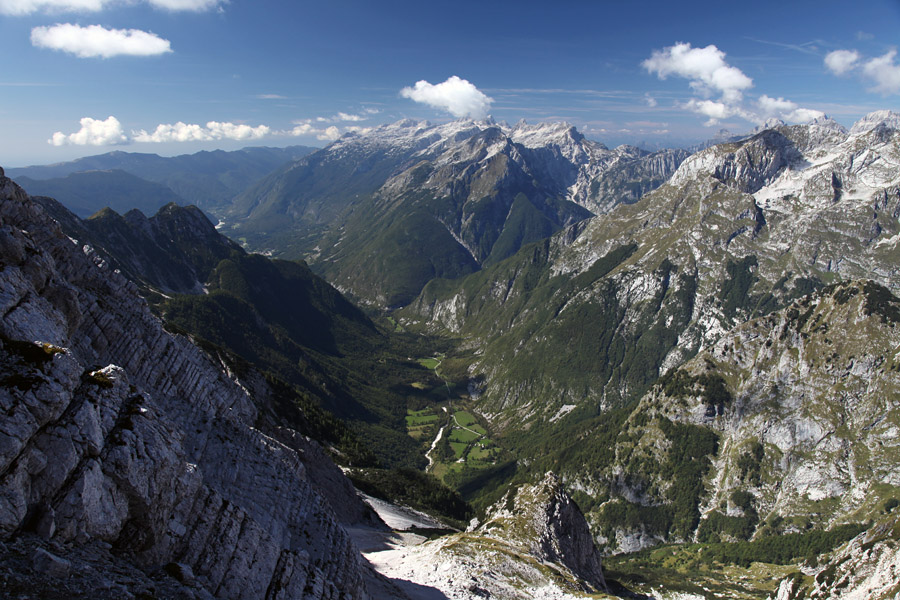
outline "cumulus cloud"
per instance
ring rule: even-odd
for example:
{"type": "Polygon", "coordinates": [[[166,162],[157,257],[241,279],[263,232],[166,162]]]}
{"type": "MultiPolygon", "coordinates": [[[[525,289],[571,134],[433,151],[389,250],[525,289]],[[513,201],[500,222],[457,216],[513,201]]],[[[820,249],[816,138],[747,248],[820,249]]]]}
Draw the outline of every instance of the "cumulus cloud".
{"type": "Polygon", "coordinates": [[[318,132],[316,136],[318,140],[325,141],[332,141],[337,140],[341,136],[341,132],[339,128],[335,126],[330,126],[323,131],[318,132]]]}
{"type": "MultiPolygon", "coordinates": [[[[128,0],[0,0],[0,14],[15,16],[21,16],[39,12],[50,13],[73,12],[98,12],[110,5],[126,3],[128,0]]],[[[200,12],[219,7],[227,0],[146,0],[146,3],[155,8],[172,11],[183,11],[200,12]]]]}
{"type": "Polygon", "coordinates": [[[863,74],[877,85],[870,89],[872,91],[884,94],[895,94],[900,93],[900,66],[894,63],[898,51],[892,50],[880,57],[871,59],[863,65],[863,74]]]}
{"type": "Polygon", "coordinates": [[[658,78],[665,79],[671,74],[688,79],[692,88],[705,96],[720,93],[725,102],[732,103],[741,100],[743,91],[753,86],[753,81],[737,68],[726,64],[725,54],[714,45],[710,45],[704,48],[694,48],[688,43],[676,43],[676,45],[652,52],[651,57],[643,61],[642,65],[648,72],[657,74],[658,78]]]}
{"type": "Polygon", "coordinates": [[[362,115],[343,113],[345,112],[340,112],[334,117],[338,120],[343,121],[357,122],[362,121],[367,119],[368,117],[362,115]]]}
{"type": "Polygon", "coordinates": [[[752,80],[737,68],[727,64],[724,53],[713,45],[702,48],[693,48],[689,43],[677,43],[672,46],[654,51],[650,57],[642,62],[642,66],[649,72],[664,80],[672,74],[689,80],[690,86],[698,96],[678,106],[707,118],[705,126],[713,126],[725,119],[733,117],[760,124],[775,116],[790,122],[805,122],[825,115],[821,111],[800,107],[795,103],[780,97],[774,98],[764,95],[757,99],[756,108],[748,106],[744,99],[745,91],[754,86],[752,80]]]}
{"type": "Polygon", "coordinates": [[[704,124],[707,126],[712,126],[716,124],[721,120],[740,114],[740,109],[734,105],[730,105],[724,102],[716,101],[705,99],[692,99],[681,106],[691,111],[701,115],[706,116],[709,120],[704,124]]]}
{"type": "Polygon", "coordinates": [[[837,50],[827,54],[824,60],[826,66],[830,71],[836,75],[841,75],[853,69],[857,64],[860,58],[860,54],[855,50],[837,50]]]}
{"type": "Polygon", "coordinates": [[[268,135],[271,131],[269,127],[264,125],[253,127],[243,124],[236,124],[229,122],[223,122],[209,121],[205,127],[198,124],[188,124],[181,122],[173,124],[160,124],[152,133],[142,130],[134,133],[134,141],[148,143],[181,142],[195,141],[234,140],[253,140],[262,138],[268,135]]]}
{"type": "Polygon", "coordinates": [[[140,56],[150,56],[164,54],[172,51],[169,41],[159,37],[152,33],[133,29],[124,30],[118,29],[107,29],[99,25],[81,26],[73,24],[56,24],[58,25],[36,27],[32,30],[31,41],[33,46],[66,52],[81,58],[108,58],[121,55],[140,56]]]}
{"type": "Polygon", "coordinates": [[[484,94],[468,81],[456,76],[452,76],[440,84],[432,84],[424,80],[419,81],[412,87],[405,87],[400,92],[401,96],[447,112],[456,117],[468,117],[478,119],[486,117],[493,99],[484,94]]]}
{"type": "Polygon", "coordinates": [[[887,95],[900,93],[900,65],[896,64],[897,50],[893,49],[879,57],[866,59],[856,50],[836,50],[825,56],[825,65],[834,75],[842,75],[854,71],[858,72],[861,76],[875,84],[868,91],[887,95]]]}
{"type": "Polygon", "coordinates": [[[821,111],[800,107],[795,103],[780,97],[774,98],[764,95],[758,99],[757,103],[764,119],[775,117],[780,118],[789,122],[808,122],[815,119],[825,117],[825,113],[821,111]]]}
{"type": "Polygon", "coordinates": [[[295,122],[295,127],[291,130],[281,133],[288,135],[297,137],[306,136],[314,136],[321,141],[333,141],[339,138],[342,133],[338,127],[333,125],[323,129],[314,126],[310,120],[303,120],[305,121],[295,122]]]}
{"type": "Polygon", "coordinates": [[[123,144],[129,141],[123,131],[120,122],[113,116],[109,116],[105,121],[85,117],[80,120],[81,129],[74,133],[67,135],[61,132],[55,132],[47,142],[53,146],[76,145],[104,145],[123,144]]]}

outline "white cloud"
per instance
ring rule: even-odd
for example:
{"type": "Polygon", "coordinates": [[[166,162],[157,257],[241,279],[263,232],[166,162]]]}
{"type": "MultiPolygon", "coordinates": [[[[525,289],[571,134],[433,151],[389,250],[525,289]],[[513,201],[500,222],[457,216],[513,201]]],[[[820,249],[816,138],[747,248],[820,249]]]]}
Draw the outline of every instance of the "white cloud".
{"type": "Polygon", "coordinates": [[[325,141],[333,141],[338,139],[341,135],[340,129],[335,126],[331,126],[322,131],[318,132],[316,136],[318,140],[325,141]]]}
{"type": "Polygon", "coordinates": [[[764,94],[758,99],[757,103],[762,113],[762,120],[773,117],[778,117],[788,122],[805,123],[815,119],[825,117],[825,113],[817,110],[800,107],[795,103],[782,97],[772,98],[764,94]]]}
{"type": "Polygon", "coordinates": [[[278,94],[258,94],[255,96],[257,99],[272,100],[276,100],[287,99],[286,97],[278,94]]]}
{"type": "Polygon", "coordinates": [[[690,86],[705,97],[715,93],[721,93],[723,101],[731,103],[740,101],[743,91],[753,86],[752,80],[737,68],[729,65],[724,61],[725,53],[713,45],[702,48],[692,48],[689,43],[677,43],[673,46],[653,52],[650,58],[642,62],[642,66],[651,73],[656,73],[659,78],[664,79],[671,75],[676,75],[690,80],[690,86]]]}
{"type": "Polygon", "coordinates": [[[247,140],[256,139],[260,139],[266,136],[270,133],[270,128],[265,125],[261,125],[254,127],[244,124],[236,124],[229,122],[219,122],[211,121],[207,123],[207,128],[213,139],[247,140]]]}
{"type": "Polygon", "coordinates": [[[171,11],[180,11],[201,12],[215,8],[220,6],[224,0],[148,0],[148,3],[155,8],[159,8],[171,11]]]}
{"type": "Polygon", "coordinates": [[[186,124],[180,121],[174,124],[159,124],[153,133],[142,130],[133,133],[135,142],[150,143],[177,142],[198,141],[207,141],[212,139],[206,131],[200,125],[194,124],[186,124]]]}
{"type": "Polygon", "coordinates": [[[150,56],[171,52],[170,42],[151,33],[132,29],[127,30],[107,29],[99,25],[92,25],[85,27],[73,24],[58,24],[50,27],[43,26],[34,28],[30,36],[33,46],[66,52],[81,58],[92,58],[97,57],[108,58],[119,55],[150,56]]]}
{"type": "Polygon", "coordinates": [[[736,107],[727,104],[723,102],[708,100],[692,99],[682,106],[693,112],[706,116],[709,120],[704,124],[707,126],[712,126],[716,124],[721,120],[738,114],[736,107]]]}
{"type": "Polygon", "coordinates": [[[74,133],[67,135],[61,132],[56,132],[47,142],[54,146],[73,145],[107,145],[128,143],[128,139],[122,129],[120,122],[113,116],[109,116],[106,120],[102,121],[88,117],[80,119],[81,129],[74,133]]]}
{"type": "MultiPolygon", "coordinates": [[[[795,103],[780,97],[774,98],[764,95],[757,99],[758,111],[747,107],[744,100],[744,92],[753,86],[752,80],[739,70],[725,62],[725,53],[713,45],[702,48],[693,48],[687,43],[677,43],[673,46],[653,52],[650,58],[642,62],[642,66],[650,73],[654,73],[663,80],[672,74],[688,79],[691,87],[699,96],[679,105],[680,107],[706,117],[706,126],[713,126],[725,119],[733,117],[760,124],[775,116],[791,122],[806,122],[825,115],[821,111],[800,107],[795,103]],[[709,99],[714,94],[720,95],[717,99],[709,99]]],[[[645,100],[650,96],[645,93],[645,100]]]]}
{"type": "MultiPolygon", "coordinates": [[[[38,12],[51,13],[74,12],[98,12],[113,4],[128,4],[130,0],[0,0],[0,14],[15,16],[22,16],[38,12]]],[[[155,8],[172,11],[183,11],[200,12],[216,8],[227,2],[227,0],[145,0],[147,4],[155,8]]]]}
{"type": "Polygon", "coordinates": [[[651,108],[655,108],[658,104],[657,100],[651,96],[650,95],[649,93],[645,93],[644,97],[644,101],[647,106],[651,108]]]}
{"type": "MultiPolygon", "coordinates": [[[[280,132],[283,134],[297,137],[308,136],[315,136],[318,140],[325,141],[333,141],[339,138],[342,133],[338,127],[332,125],[324,129],[313,126],[310,120],[296,122],[294,129],[284,132],[280,132]]],[[[318,121],[322,121],[321,117],[318,121]]]]}
{"type": "Polygon", "coordinates": [[[102,10],[109,0],[0,0],[0,14],[19,16],[40,12],[96,12],[102,10]]]}
{"type": "MultiPolygon", "coordinates": [[[[331,117],[316,117],[316,122],[323,123],[346,122],[357,122],[364,121],[370,118],[369,115],[376,114],[380,111],[372,109],[365,109],[363,114],[351,114],[343,112],[339,112],[331,117]]],[[[304,121],[308,123],[312,121],[304,121]]]]}
{"type": "Polygon", "coordinates": [[[210,121],[204,126],[179,122],[172,124],[161,124],[151,133],[144,130],[134,132],[134,141],[146,143],[181,142],[196,141],[210,141],[226,139],[231,140],[249,140],[263,138],[271,133],[270,127],[263,125],[252,127],[244,124],[210,121]]]}
{"type": "Polygon", "coordinates": [[[405,87],[400,92],[401,96],[447,112],[456,117],[468,117],[478,119],[486,117],[493,99],[485,95],[469,82],[456,76],[452,76],[444,82],[434,85],[424,80],[418,81],[414,87],[405,87]]]}
{"type": "Polygon", "coordinates": [[[837,50],[827,54],[824,60],[826,66],[830,71],[836,75],[841,75],[853,69],[857,64],[860,58],[860,54],[855,50],[837,50]]]}
{"type": "Polygon", "coordinates": [[[863,66],[863,74],[868,78],[874,81],[877,84],[869,90],[887,95],[900,93],[900,66],[894,63],[897,54],[897,50],[891,50],[882,56],[868,60],[863,66]]]}

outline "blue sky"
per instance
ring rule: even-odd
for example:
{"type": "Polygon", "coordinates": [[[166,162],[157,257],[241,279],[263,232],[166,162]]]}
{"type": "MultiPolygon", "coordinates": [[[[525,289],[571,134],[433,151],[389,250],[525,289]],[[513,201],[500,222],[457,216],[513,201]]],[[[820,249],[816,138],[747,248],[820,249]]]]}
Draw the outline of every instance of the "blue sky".
{"type": "Polygon", "coordinates": [[[501,121],[569,120],[590,137],[612,146],[624,142],[668,146],[707,140],[721,128],[745,132],[769,116],[797,121],[824,113],[847,125],[873,109],[900,110],[900,0],[713,2],[499,1],[411,2],[224,0],[0,0],[0,165],[10,167],[61,161],[116,149],[170,155],[216,148],[232,149],[250,145],[324,145],[339,134],[407,117],[435,121],[488,114],[501,121]]]}

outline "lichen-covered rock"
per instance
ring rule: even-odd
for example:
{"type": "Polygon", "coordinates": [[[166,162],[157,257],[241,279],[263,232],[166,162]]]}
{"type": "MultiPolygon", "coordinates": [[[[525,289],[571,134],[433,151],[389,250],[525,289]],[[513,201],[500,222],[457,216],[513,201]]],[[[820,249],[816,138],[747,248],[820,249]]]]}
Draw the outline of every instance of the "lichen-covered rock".
{"type": "Polygon", "coordinates": [[[0,405],[5,413],[0,423],[0,539],[14,539],[29,530],[41,533],[55,543],[80,545],[94,540],[144,567],[177,562],[191,571],[203,588],[219,598],[362,598],[366,596],[359,553],[316,489],[297,451],[253,429],[258,411],[250,396],[186,338],[167,334],[128,280],[107,268],[89,249],[76,246],[46,213],[9,179],[0,178],[0,405]]]}

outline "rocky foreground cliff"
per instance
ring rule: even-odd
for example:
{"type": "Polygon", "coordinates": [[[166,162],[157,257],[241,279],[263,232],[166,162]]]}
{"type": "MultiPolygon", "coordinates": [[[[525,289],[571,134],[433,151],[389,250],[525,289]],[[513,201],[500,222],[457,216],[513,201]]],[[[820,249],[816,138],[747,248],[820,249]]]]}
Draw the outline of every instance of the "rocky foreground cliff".
{"type": "MultiPolygon", "coordinates": [[[[118,564],[154,573],[164,566],[186,583],[178,589],[184,597],[255,598],[366,598],[362,561],[351,540],[315,488],[299,453],[254,429],[259,409],[245,389],[185,338],[168,334],[138,294],[135,286],[61,233],[57,224],[15,184],[0,174],[0,398],[4,413],[0,426],[0,539],[12,549],[32,548],[34,538],[51,544],[33,552],[33,568],[54,564],[46,590],[65,590],[72,565],[60,556],[82,548],[101,554],[91,568],[118,564]]],[[[113,571],[97,574],[94,597],[121,597],[109,591],[113,571]]],[[[14,589],[15,577],[2,584],[14,589]]]]}

